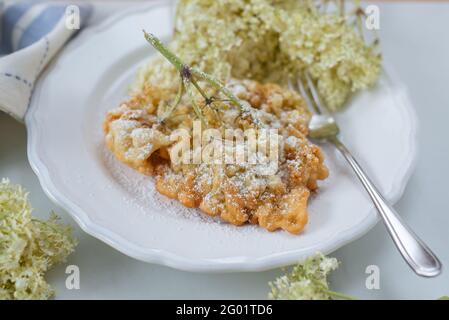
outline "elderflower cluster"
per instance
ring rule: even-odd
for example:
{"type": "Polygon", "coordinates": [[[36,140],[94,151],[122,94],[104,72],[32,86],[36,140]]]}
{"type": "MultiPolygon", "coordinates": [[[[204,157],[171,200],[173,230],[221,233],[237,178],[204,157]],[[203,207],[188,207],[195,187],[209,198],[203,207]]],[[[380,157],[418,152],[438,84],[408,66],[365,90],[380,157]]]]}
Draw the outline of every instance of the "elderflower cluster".
{"type": "MultiPolygon", "coordinates": [[[[318,89],[328,106],[334,110],[338,110],[353,92],[367,88],[375,83],[380,73],[381,59],[372,47],[365,44],[360,34],[348,22],[349,18],[333,13],[322,13],[309,1],[285,0],[180,0],[178,4],[174,37],[170,46],[187,64],[194,66],[224,81],[234,78],[241,79],[251,79],[263,82],[273,82],[284,85],[290,77],[307,71],[317,83],[318,89]]],[[[157,81],[173,87],[174,69],[160,59],[155,63],[154,61],[140,72],[136,86],[138,90],[148,81],[157,81]]]]}
{"type": "Polygon", "coordinates": [[[65,260],[68,255],[73,251],[76,245],[71,229],[58,223],[58,218],[53,213],[48,221],[43,221],[33,218],[31,214],[32,209],[28,200],[26,192],[19,186],[13,185],[4,178],[0,183],[0,300],[21,299],[47,299],[54,295],[54,291],[44,279],[44,274],[54,265],[65,260]]]}
{"type": "Polygon", "coordinates": [[[338,268],[338,261],[334,258],[328,258],[321,254],[316,255],[308,258],[302,263],[295,266],[290,273],[280,277],[273,282],[269,283],[272,291],[269,295],[269,299],[284,300],[329,300],[332,298],[332,294],[329,290],[327,278],[330,272],[338,268]]]}

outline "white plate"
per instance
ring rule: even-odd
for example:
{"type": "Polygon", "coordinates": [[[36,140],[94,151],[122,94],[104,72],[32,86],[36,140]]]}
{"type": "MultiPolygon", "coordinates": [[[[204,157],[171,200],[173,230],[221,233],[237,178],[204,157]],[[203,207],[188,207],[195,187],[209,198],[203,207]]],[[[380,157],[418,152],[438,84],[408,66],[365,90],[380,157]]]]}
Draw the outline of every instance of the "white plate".
{"type": "MultiPolygon", "coordinates": [[[[166,6],[158,4],[145,9],[133,10],[112,18],[99,27],[85,31],[70,43],[46,71],[36,89],[26,120],[29,136],[28,153],[31,164],[47,194],[70,213],[85,231],[131,257],[180,269],[194,271],[255,271],[291,264],[318,251],[328,253],[366,233],[378,220],[369,198],[344,161],[332,148],[325,148],[326,162],[330,169],[330,178],[323,182],[318,193],[311,198],[309,209],[310,221],[303,233],[297,237],[282,231],[271,233],[254,226],[237,227],[215,221],[192,209],[184,210],[182,206],[155,193],[151,178],[143,176],[117,162],[105,149],[101,124],[105,113],[126,98],[127,89],[137,69],[155,51],[144,41],[141,30],[144,28],[167,40],[170,35],[171,10],[166,6]]],[[[416,136],[416,121],[403,84],[383,74],[377,87],[356,97],[348,110],[338,116],[342,129],[343,139],[373,178],[387,199],[393,202],[400,197],[409,177],[415,156],[416,136]]]]}

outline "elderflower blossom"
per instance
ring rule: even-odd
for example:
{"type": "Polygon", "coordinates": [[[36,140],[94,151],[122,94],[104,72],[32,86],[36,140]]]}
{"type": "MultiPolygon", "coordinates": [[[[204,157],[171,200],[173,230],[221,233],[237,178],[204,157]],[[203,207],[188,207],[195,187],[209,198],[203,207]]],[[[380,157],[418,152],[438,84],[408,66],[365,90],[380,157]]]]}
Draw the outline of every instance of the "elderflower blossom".
{"type": "MultiPolygon", "coordinates": [[[[178,3],[174,36],[170,46],[188,65],[194,66],[224,81],[234,78],[241,79],[251,79],[263,82],[274,82],[285,86],[288,78],[307,71],[317,83],[318,89],[328,106],[334,110],[338,110],[353,92],[371,87],[378,79],[381,66],[381,57],[375,53],[374,47],[366,45],[358,32],[348,22],[348,18],[334,13],[321,13],[308,1],[286,0],[180,0],[178,3]]],[[[134,90],[141,90],[146,82],[165,84],[170,87],[178,85],[172,79],[177,79],[175,70],[167,62],[160,58],[156,58],[140,71],[134,90]]]]}
{"type": "Polygon", "coordinates": [[[327,278],[330,272],[338,268],[338,261],[334,258],[328,258],[321,254],[316,255],[308,258],[304,262],[293,267],[291,272],[278,278],[274,282],[270,282],[271,292],[269,295],[269,299],[284,300],[329,300],[333,297],[329,290],[327,278]]]}
{"type": "Polygon", "coordinates": [[[3,179],[0,183],[0,300],[21,299],[47,299],[54,295],[54,291],[44,278],[44,274],[56,264],[65,261],[66,257],[75,249],[76,242],[72,236],[72,232],[70,227],[59,224],[57,216],[53,213],[48,221],[43,221],[33,218],[31,214],[32,209],[27,197],[27,193],[19,186],[10,184],[9,180],[3,179]]]}

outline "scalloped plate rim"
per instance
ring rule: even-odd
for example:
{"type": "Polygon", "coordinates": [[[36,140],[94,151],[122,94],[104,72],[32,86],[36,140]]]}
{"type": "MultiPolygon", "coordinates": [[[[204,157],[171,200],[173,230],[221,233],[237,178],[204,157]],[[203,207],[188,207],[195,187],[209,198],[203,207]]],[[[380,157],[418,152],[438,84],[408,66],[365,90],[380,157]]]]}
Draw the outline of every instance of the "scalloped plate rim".
{"type": "MultiPolygon", "coordinates": [[[[29,108],[25,118],[28,137],[28,144],[27,148],[29,161],[33,170],[37,176],[44,191],[51,200],[69,213],[85,232],[101,240],[117,250],[129,256],[142,261],[159,264],[186,271],[203,272],[226,272],[249,271],[261,271],[291,264],[305,257],[303,253],[295,251],[290,251],[268,255],[258,258],[251,258],[242,256],[229,258],[205,259],[195,259],[184,257],[172,252],[156,249],[143,248],[130,242],[124,238],[92,222],[86,213],[72,201],[60,192],[49,176],[47,168],[40,158],[38,150],[39,126],[35,117],[35,113],[41,92],[45,79],[48,75],[48,67],[37,85],[29,108]]],[[[394,203],[401,197],[416,164],[418,123],[415,111],[408,97],[407,89],[404,85],[400,85],[403,100],[396,102],[405,106],[405,110],[410,124],[408,136],[409,140],[408,148],[409,160],[403,167],[403,171],[396,174],[401,178],[396,180],[390,193],[385,195],[388,200],[394,203]]],[[[339,235],[335,235],[319,246],[319,251],[327,254],[359,238],[369,231],[379,220],[373,207],[371,214],[356,226],[343,231],[339,235]]],[[[86,39],[91,35],[100,32],[112,23],[132,14],[166,5],[163,1],[124,11],[107,19],[103,23],[84,31],[67,46],[71,46],[86,39]]],[[[397,84],[401,83],[391,67],[387,65],[387,76],[397,84]]],[[[310,252],[314,248],[309,248],[310,252]]]]}

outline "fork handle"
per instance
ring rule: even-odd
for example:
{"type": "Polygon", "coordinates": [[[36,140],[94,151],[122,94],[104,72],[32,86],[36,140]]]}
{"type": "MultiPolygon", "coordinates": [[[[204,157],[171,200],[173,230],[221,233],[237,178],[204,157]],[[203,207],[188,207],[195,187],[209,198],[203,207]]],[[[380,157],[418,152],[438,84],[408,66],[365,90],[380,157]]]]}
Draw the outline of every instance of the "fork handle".
{"type": "Polygon", "coordinates": [[[396,246],[407,263],[418,275],[426,277],[433,277],[441,273],[442,264],[433,252],[429,248],[402,220],[395,211],[391,205],[389,205],[375,186],[349,151],[337,137],[329,140],[342,154],[351,166],[366,190],[369,194],[385,225],[396,246]]]}

